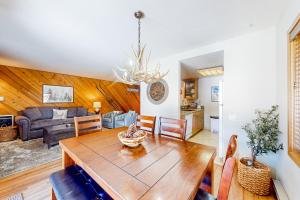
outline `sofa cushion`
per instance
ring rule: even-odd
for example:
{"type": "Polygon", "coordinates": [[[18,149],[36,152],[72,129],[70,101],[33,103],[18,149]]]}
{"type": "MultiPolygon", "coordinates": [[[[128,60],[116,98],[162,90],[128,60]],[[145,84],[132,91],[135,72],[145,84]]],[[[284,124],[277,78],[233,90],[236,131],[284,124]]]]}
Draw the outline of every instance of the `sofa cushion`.
{"type": "Polygon", "coordinates": [[[65,121],[61,119],[44,119],[40,120],[37,120],[32,122],[31,126],[31,130],[39,129],[49,126],[53,126],[57,125],[64,124],[65,121]]]}
{"type": "Polygon", "coordinates": [[[40,112],[42,113],[42,118],[40,119],[52,119],[53,115],[53,109],[58,109],[58,107],[39,107],[40,112]]]}
{"type": "Polygon", "coordinates": [[[68,119],[64,119],[63,122],[65,124],[73,124],[74,122],[74,118],[66,118],[68,119]]]}
{"type": "Polygon", "coordinates": [[[78,107],[77,110],[77,115],[75,115],[79,117],[83,116],[87,116],[88,114],[88,112],[86,108],[82,107],[78,107]]]}
{"type": "Polygon", "coordinates": [[[63,110],[53,109],[53,119],[67,119],[67,114],[68,110],[63,110]]]}
{"type": "Polygon", "coordinates": [[[25,116],[27,117],[32,121],[37,120],[42,118],[42,114],[38,108],[27,108],[29,109],[25,109],[24,112],[25,116]]]}
{"type": "Polygon", "coordinates": [[[69,118],[65,119],[45,119],[33,121],[31,125],[31,130],[41,129],[45,127],[58,125],[65,124],[73,124],[74,122],[74,118],[69,118]]]}
{"type": "Polygon", "coordinates": [[[68,110],[67,117],[68,118],[72,118],[76,116],[77,112],[77,107],[67,107],[65,108],[60,108],[63,109],[67,109],[68,110]]]}

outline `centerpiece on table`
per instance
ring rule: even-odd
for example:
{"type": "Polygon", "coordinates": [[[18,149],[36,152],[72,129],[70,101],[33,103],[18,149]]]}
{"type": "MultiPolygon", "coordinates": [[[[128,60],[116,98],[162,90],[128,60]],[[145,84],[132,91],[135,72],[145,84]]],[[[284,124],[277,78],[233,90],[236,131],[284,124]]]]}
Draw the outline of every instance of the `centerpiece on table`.
{"type": "Polygon", "coordinates": [[[240,158],[238,166],[238,181],[243,187],[249,191],[259,195],[267,195],[270,193],[271,181],[271,169],[267,166],[261,163],[256,160],[257,156],[265,154],[269,152],[277,153],[276,152],[283,149],[283,144],[278,144],[278,137],[280,133],[279,126],[279,121],[278,106],[272,106],[271,110],[265,111],[256,111],[255,113],[257,117],[252,122],[252,124],[248,123],[241,128],[247,133],[249,140],[247,143],[250,148],[251,148],[252,156],[251,158],[240,158]]]}
{"type": "Polygon", "coordinates": [[[118,134],[118,137],[122,144],[123,144],[130,147],[136,147],[140,145],[145,139],[147,136],[147,132],[146,132],[142,130],[138,130],[135,124],[134,123],[130,125],[127,131],[123,131],[118,134]]]}

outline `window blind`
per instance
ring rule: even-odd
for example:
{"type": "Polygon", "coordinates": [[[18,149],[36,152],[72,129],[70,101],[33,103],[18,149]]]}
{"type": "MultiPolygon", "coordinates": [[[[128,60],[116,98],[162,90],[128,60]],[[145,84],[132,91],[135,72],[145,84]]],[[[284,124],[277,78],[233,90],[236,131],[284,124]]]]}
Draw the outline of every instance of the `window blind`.
{"type": "Polygon", "coordinates": [[[293,142],[293,149],[296,151],[300,152],[300,34],[299,34],[294,38],[293,43],[293,58],[294,58],[292,62],[295,62],[293,63],[294,69],[294,117],[293,121],[294,121],[293,142]]]}

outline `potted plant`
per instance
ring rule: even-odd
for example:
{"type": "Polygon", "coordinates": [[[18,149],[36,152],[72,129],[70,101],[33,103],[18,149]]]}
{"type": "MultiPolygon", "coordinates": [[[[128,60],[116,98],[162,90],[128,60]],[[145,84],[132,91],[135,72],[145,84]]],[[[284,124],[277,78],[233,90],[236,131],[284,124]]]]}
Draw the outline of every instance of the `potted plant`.
{"type": "Polygon", "coordinates": [[[257,156],[269,153],[270,152],[276,153],[278,151],[283,149],[283,144],[278,144],[278,138],[281,133],[279,129],[279,118],[278,107],[277,105],[266,111],[255,111],[256,117],[252,122],[253,123],[248,123],[241,128],[246,132],[249,139],[247,143],[251,150],[251,158],[241,158],[239,162],[238,169],[238,181],[243,187],[249,191],[259,195],[267,195],[270,193],[271,177],[271,171],[269,167],[261,163],[256,160],[257,156]]]}

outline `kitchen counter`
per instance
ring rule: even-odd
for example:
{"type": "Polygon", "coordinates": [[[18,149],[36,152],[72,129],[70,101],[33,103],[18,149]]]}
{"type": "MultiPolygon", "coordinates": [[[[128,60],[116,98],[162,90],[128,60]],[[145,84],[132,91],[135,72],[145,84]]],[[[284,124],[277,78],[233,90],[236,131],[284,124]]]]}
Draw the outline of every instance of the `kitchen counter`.
{"type": "Polygon", "coordinates": [[[193,109],[185,110],[181,110],[181,119],[185,119],[187,120],[186,139],[190,138],[191,137],[195,134],[204,129],[204,108],[200,108],[198,109],[193,109]]]}
{"type": "Polygon", "coordinates": [[[205,109],[200,108],[198,109],[193,109],[185,110],[181,110],[181,115],[185,115],[197,112],[205,109]]]}

